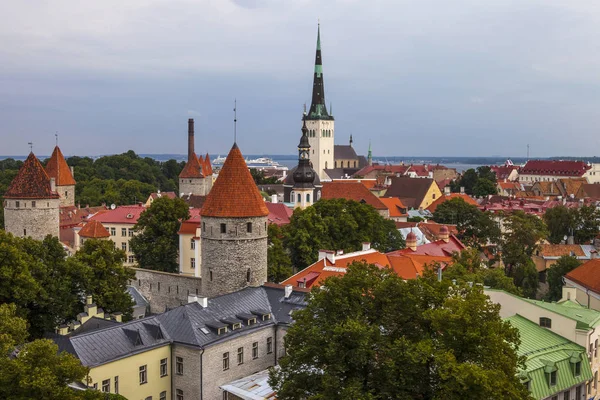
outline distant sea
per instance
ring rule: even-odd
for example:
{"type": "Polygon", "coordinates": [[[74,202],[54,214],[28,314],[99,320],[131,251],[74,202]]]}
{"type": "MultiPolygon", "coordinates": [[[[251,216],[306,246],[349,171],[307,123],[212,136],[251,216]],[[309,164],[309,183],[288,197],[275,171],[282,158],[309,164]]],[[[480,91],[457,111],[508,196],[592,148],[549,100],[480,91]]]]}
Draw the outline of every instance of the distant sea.
{"type": "MultiPolygon", "coordinates": [[[[491,157],[425,157],[403,156],[392,156],[390,157],[374,157],[373,161],[382,164],[398,164],[402,163],[407,164],[440,164],[450,168],[454,168],[459,172],[485,165],[502,165],[508,158],[495,156],[491,157]]],[[[291,169],[298,164],[297,155],[280,155],[250,154],[244,156],[249,160],[261,157],[268,157],[281,164],[286,166],[291,169]]],[[[162,162],[174,159],[178,161],[183,161],[187,160],[187,154],[138,154],[142,157],[148,157],[162,162]]],[[[593,162],[599,162],[598,158],[585,157],[581,158],[569,157],[552,157],[552,159],[576,159],[593,162]]],[[[524,164],[528,159],[524,157],[510,158],[515,165],[519,165],[524,164]]],[[[8,158],[12,158],[18,160],[25,160],[27,156],[4,156],[0,155],[0,160],[8,158]]],[[[218,156],[226,156],[226,154],[211,154],[211,160],[215,160],[218,156]]],[[[37,156],[42,160],[50,156],[37,156]]],[[[96,159],[103,156],[90,156],[91,158],[96,159]]],[[[67,159],[70,156],[66,155],[67,159]]]]}

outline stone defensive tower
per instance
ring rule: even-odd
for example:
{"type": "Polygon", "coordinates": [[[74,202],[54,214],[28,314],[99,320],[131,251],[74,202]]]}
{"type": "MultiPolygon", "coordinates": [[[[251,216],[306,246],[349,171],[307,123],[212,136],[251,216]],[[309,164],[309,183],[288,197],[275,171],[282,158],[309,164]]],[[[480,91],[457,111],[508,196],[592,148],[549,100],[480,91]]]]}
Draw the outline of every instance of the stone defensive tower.
{"type": "Polygon", "coordinates": [[[181,195],[188,194],[204,196],[208,194],[212,186],[212,167],[209,176],[207,173],[208,171],[202,156],[198,157],[195,152],[194,147],[194,119],[188,119],[188,158],[187,162],[179,176],[179,191],[181,195]]]}
{"type": "Polygon", "coordinates": [[[248,286],[261,286],[267,279],[267,222],[268,210],[253,180],[238,146],[234,144],[225,161],[212,190],[207,197],[201,212],[201,260],[202,292],[204,296],[212,297],[237,291],[248,286]]]}
{"type": "Polygon", "coordinates": [[[35,155],[31,152],[4,195],[4,208],[5,230],[19,237],[31,237],[37,240],[43,240],[48,234],[59,237],[59,213],[60,199],[56,191],[54,178],[50,178],[35,155]]]}
{"type": "Polygon", "coordinates": [[[50,178],[54,178],[57,192],[59,194],[61,207],[68,206],[75,206],[75,188],[76,182],[74,179],[73,170],[69,168],[63,155],[59,147],[56,146],[46,166],[46,172],[50,178]]]}

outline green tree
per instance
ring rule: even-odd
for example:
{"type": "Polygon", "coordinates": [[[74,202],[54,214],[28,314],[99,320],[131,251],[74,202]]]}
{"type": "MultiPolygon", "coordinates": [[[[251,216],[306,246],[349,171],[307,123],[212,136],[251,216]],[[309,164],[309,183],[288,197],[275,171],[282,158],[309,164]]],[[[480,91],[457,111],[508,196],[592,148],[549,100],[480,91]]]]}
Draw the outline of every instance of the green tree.
{"type": "Polygon", "coordinates": [[[592,240],[599,234],[600,224],[600,213],[595,206],[590,205],[580,207],[576,212],[576,218],[574,234],[576,242],[582,244],[588,243],[592,240]]]}
{"type": "Polygon", "coordinates": [[[283,281],[292,275],[291,260],[283,245],[284,234],[282,229],[277,224],[270,224],[268,228],[267,272],[268,276],[268,281],[277,283],[283,281]]]}
{"type": "Polygon", "coordinates": [[[576,210],[568,208],[563,205],[558,206],[547,209],[543,216],[543,219],[548,229],[548,239],[552,244],[557,244],[564,240],[564,237],[570,235],[573,231],[576,225],[577,216],[576,215],[576,210]]]}
{"type": "Polygon", "coordinates": [[[379,251],[386,252],[404,248],[405,244],[400,232],[396,228],[394,221],[383,218],[372,206],[346,199],[337,199],[325,200],[321,199],[312,206],[302,210],[296,208],[289,224],[284,227],[285,234],[284,244],[290,255],[293,264],[296,269],[300,270],[317,261],[319,249],[343,250],[349,252],[361,250],[363,242],[370,242],[372,246],[379,251]]]}
{"type": "Polygon", "coordinates": [[[162,197],[155,200],[149,208],[141,214],[134,228],[139,233],[130,240],[130,245],[140,267],[150,269],[168,272],[177,272],[179,267],[178,259],[179,247],[179,237],[178,232],[181,222],[190,218],[189,207],[181,198],[171,199],[167,197],[162,197]]]}
{"type": "Polygon", "coordinates": [[[549,286],[549,290],[545,298],[550,301],[559,301],[562,297],[563,279],[564,275],[578,267],[582,263],[574,256],[563,255],[559,258],[556,263],[547,270],[547,281],[549,286]]]}
{"type": "Polygon", "coordinates": [[[115,248],[112,241],[90,239],[85,241],[80,250],[75,254],[74,258],[87,267],[84,288],[84,293],[92,295],[95,303],[109,313],[122,312],[125,320],[130,319],[132,314],[133,301],[126,290],[128,282],[135,278],[135,271],[123,265],[126,256],[123,250],[115,248]]]}
{"type": "Polygon", "coordinates": [[[452,182],[451,185],[452,192],[458,192],[462,186],[466,194],[478,196],[484,196],[492,194],[497,194],[497,189],[496,184],[497,180],[495,174],[489,166],[482,166],[475,169],[469,169],[465,171],[459,179],[452,182]]]}
{"type": "Polygon", "coordinates": [[[478,197],[482,196],[486,196],[492,194],[497,194],[498,192],[496,182],[488,179],[479,178],[473,188],[473,195],[478,197]]]}
{"type": "Polygon", "coordinates": [[[453,286],[447,281],[438,282],[430,273],[419,279],[405,281],[388,269],[381,269],[373,265],[354,263],[343,277],[332,277],[325,281],[326,290],[312,291],[307,307],[294,313],[295,322],[285,337],[286,356],[280,359],[280,370],[271,369],[269,381],[280,399],[421,399],[425,400],[498,398],[507,399],[530,399],[527,389],[520,382],[516,375],[524,360],[516,355],[515,347],[519,344],[518,331],[499,317],[499,305],[490,303],[480,287],[464,285],[453,286]]]}

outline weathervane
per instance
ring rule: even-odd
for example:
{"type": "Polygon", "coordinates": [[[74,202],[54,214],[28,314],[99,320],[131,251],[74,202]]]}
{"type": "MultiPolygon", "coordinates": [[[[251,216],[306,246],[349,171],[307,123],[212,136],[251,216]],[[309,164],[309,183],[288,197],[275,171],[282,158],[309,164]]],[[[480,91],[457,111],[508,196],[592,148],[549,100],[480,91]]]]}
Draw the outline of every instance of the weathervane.
{"type": "Polygon", "coordinates": [[[234,143],[238,142],[237,141],[237,101],[238,100],[234,99],[234,110],[233,108],[234,114],[234,143]]]}
{"type": "Polygon", "coordinates": [[[33,142],[28,142],[28,144],[30,148],[30,152],[34,151],[33,150],[33,142]]]}
{"type": "Polygon", "coordinates": [[[58,146],[58,133],[56,130],[55,137],[56,146],[58,146]]]}

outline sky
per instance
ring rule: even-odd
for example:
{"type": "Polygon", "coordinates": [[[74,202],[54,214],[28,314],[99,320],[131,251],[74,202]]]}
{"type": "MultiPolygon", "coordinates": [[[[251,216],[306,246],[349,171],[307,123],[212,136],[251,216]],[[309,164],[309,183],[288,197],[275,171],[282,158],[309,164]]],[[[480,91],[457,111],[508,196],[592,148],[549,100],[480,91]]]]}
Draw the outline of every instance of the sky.
{"type": "Polygon", "coordinates": [[[27,155],[31,141],[36,155],[50,155],[57,131],[64,155],[93,155],[121,153],[131,149],[138,153],[187,153],[187,118],[196,119],[196,153],[225,154],[233,144],[233,101],[237,98],[237,141],[244,154],[294,154],[299,140],[303,105],[310,105],[318,19],[320,20],[326,102],[334,107],[336,144],[347,144],[351,133],[357,153],[366,154],[370,140],[374,156],[525,156],[529,143],[531,157],[599,155],[600,143],[600,2],[585,0],[186,0],[18,1],[0,0],[0,155],[27,155]]]}

